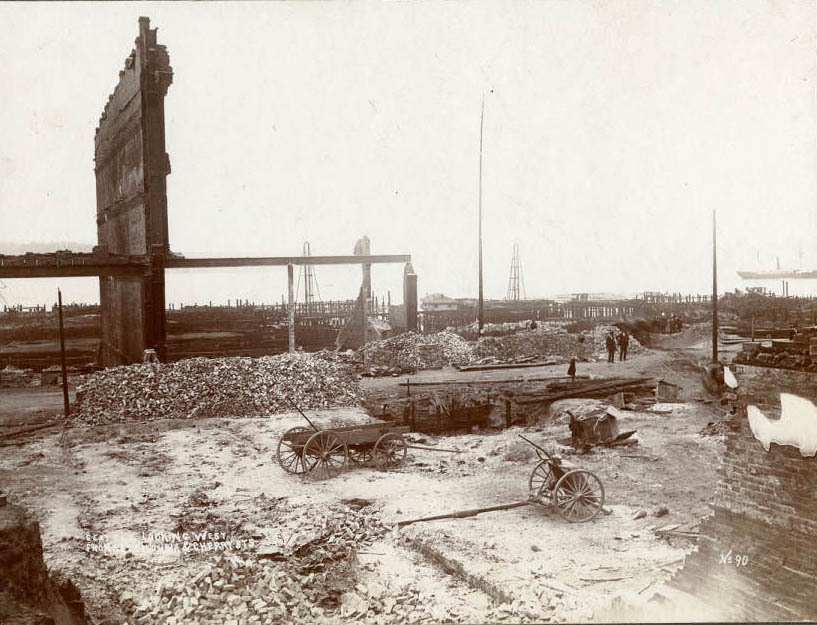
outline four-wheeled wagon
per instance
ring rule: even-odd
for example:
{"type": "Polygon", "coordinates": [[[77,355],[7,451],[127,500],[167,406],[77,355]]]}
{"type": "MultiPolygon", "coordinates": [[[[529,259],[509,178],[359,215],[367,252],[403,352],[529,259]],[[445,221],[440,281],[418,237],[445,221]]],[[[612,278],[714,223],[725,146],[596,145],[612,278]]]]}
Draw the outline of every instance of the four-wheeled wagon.
{"type": "Polygon", "coordinates": [[[403,435],[409,432],[409,426],[399,426],[394,422],[380,422],[367,424],[325,429],[318,429],[314,427],[296,426],[284,433],[279,441],[277,449],[278,462],[285,471],[295,474],[307,474],[321,478],[331,477],[338,474],[350,462],[357,464],[371,463],[380,468],[388,468],[398,465],[405,459],[408,446],[403,435]]]}

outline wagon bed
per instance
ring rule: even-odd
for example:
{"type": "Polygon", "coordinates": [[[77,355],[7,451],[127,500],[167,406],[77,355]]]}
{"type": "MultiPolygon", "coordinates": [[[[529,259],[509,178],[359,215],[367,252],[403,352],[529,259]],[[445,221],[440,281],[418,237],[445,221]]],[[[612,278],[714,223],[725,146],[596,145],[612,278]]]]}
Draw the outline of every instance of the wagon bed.
{"type": "Polygon", "coordinates": [[[332,477],[341,471],[349,461],[360,464],[374,462],[379,468],[387,468],[399,464],[406,456],[407,445],[403,437],[411,429],[407,426],[399,426],[393,421],[354,425],[324,429],[313,427],[297,426],[285,432],[279,441],[277,450],[278,462],[287,472],[297,474],[308,474],[318,477],[332,477]]]}

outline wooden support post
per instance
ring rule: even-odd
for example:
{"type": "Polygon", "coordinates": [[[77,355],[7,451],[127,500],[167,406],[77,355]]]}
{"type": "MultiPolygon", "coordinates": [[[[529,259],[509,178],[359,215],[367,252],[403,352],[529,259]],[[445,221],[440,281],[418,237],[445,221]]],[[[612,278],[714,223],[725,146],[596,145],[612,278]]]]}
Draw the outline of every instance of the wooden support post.
{"type": "Polygon", "coordinates": [[[506,428],[510,428],[512,424],[512,418],[511,403],[509,399],[505,399],[505,416],[506,428]]]}
{"type": "Polygon", "coordinates": [[[417,276],[414,271],[411,263],[406,263],[404,270],[404,296],[403,300],[405,309],[406,327],[406,331],[418,331],[417,286],[417,276]]]}
{"type": "Polygon", "coordinates": [[[716,224],[716,214],[713,209],[712,218],[712,260],[713,264],[712,277],[712,363],[718,363],[718,312],[717,289],[717,267],[716,224]]]}
{"type": "Polygon", "coordinates": [[[66,418],[70,415],[70,406],[67,382],[67,373],[65,347],[64,332],[62,298],[60,289],[58,289],[58,307],[59,329],[60,342],[62,381],[64,406],[64,414],[66,418]]]}
{"type": "Polygon", "coordinates": [[[365,280],[367,266],[363,265],[364,279],[364,283],[361,289],[361,336],[362,346],[365,346],[367,342],[367,322],[369,313],[368,308],[368,292],[366,288],[366,278],[365,280]]]}
{"type": "Polygon", "coordinates": [[[287,264],[288,284],[288,301],[289,315],[288,350],[290,353],[295,352],[295,317],[294,294],[294,275],[293,264],[287,264]]]}

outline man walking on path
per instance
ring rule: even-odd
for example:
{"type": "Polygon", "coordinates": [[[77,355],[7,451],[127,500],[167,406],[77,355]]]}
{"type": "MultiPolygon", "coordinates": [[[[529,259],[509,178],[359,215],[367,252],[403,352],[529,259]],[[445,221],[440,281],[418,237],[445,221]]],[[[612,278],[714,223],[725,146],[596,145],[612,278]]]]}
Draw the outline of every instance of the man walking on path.
{"type": "Polygon", "coordinates": [[[622,331],[618,336],[617,339],[619,347],[619,360],[621,361],[626,360],[627,353],[629,341],[629,336],[626,331],[622,331]]]}
{"type": "Polygon", "coordinates": [[[608,354],[608,363],[613,363],[615,359],[616,346],[616,342],[613,335],[612,330],[606,337],[606,346],[608,354]]]}

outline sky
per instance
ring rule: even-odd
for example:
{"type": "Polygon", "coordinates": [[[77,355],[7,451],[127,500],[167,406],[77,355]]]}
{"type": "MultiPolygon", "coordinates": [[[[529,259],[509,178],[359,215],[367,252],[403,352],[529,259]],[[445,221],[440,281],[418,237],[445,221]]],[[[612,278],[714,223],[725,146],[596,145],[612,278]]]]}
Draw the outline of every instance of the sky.
{"type": "MultiPolygon", "coordinates": [[[[482,191],[486,298],[505,297],[514,241],[519,245],[525,291],[528,297],[580,292],[707,291],[711,289],[711,215],[717,209],[720,291],[746,286],[735,271],[780,266],[817,268],[817,53],[815,1],[624,1],[586,2],[458,2],[0,3],[0,89],[0,245],[57,241],[96,242],[93,139],[99,116],[138,34],[138,16],[149,16],[169,54],[175,77],[165,100],[167,149],[173,170],[167,180],[171,249],[187,256],[297,255],[308,240],[314,255],[350,254],[358,237],[369,235],[373,254],[412,254],[420,296],[438,291],[454,297],[476,297],[481,108],[484,100],[482,191]]],[[[279,301],[287,286],[284,268],[168,273],[167,302],[279,301]]],[[[28,304],[50,302],[58,284],[69,301],[98,301],[95,278],[0,282],[4,302],[28,304]]],[[[318,286],[324,299],[355,297],[361,279],[358,267],[317,267],[318,286]]],[[[402,300],[402,266],[375,266],[373,291],[402,300]]],[[[791,292],[817,287],[792,282],[791,292]]]]}

